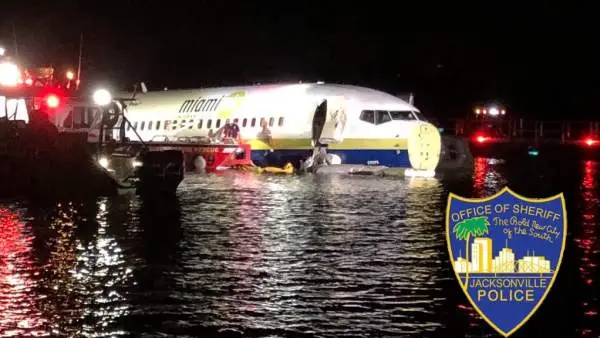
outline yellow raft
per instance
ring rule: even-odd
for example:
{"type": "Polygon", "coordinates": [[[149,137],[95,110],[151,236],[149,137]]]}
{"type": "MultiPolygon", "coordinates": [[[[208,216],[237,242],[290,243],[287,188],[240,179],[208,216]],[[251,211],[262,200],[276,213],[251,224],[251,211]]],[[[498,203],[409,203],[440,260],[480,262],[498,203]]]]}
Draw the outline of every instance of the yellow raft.
{"type": "Polygon", "coordinates": [[[265,167],[263,168],[257,167],[257,172],[260,173],[281,174],[291,174],[294,172],[294,168],[292,164],[288,162],[283,168],[273,167],[265,167]]]}
{"type": "Polygon", "coordinates": [[[252,165],[238,166],[234,167],[234,169],[242,171],[253,171],[260,174],[264,173],[273,174],[294,174],[294,168],[292,164],[288,162],[283,168],[275,167],[259,167],[253,164],[252,165]]]}

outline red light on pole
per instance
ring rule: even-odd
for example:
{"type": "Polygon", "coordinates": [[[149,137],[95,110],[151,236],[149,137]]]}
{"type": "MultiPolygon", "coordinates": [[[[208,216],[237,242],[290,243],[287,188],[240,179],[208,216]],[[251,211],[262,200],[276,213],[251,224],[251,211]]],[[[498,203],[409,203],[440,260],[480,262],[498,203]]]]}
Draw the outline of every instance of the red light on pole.
{"type": "Polygon", "coordinates": [[[594,139],[590,137],[589,137],[585,139],[585,143],[589,146],[593,146],[597,141],[594,139]]]}

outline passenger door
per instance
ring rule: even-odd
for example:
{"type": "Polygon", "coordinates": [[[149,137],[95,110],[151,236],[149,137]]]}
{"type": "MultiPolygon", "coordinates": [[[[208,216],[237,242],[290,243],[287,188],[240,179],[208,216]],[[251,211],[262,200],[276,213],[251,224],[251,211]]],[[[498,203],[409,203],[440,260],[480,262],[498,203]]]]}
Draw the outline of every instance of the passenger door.
{"type": "Polygon", "coordinates": [[[344,97],[338,96],[332,96],[334,97],[329,97],[320,104],[315,111],[313,122],[313,142],[317,141],[321,144],[333,144],[342,142],[347,119],[346,114],[346,101],[344,97]]]}

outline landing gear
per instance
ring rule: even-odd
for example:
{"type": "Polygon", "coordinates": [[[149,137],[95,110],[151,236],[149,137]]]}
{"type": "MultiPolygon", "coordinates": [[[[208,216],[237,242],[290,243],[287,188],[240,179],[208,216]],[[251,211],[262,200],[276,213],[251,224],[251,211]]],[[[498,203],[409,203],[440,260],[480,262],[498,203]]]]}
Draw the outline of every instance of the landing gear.
{"type": "Polygon", "coordinates": [[[301,163],[300,170],[302,172],[314,172],[320,167],[325,165],[329,165],[333,164],[331,160],[331,156],[327,152],[327,146],[317,145],[313,150],[313,154],[301,163]]]}

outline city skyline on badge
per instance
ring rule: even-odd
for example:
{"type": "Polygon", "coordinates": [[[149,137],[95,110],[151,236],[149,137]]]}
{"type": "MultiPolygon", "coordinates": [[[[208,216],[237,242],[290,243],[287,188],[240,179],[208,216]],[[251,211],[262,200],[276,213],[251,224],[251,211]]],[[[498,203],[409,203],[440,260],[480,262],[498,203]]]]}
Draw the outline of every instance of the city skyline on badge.
{"type": "Polygon", "coordinates": [[[507,337],[515,332],[527,322],[540,306],[550,291],[557,275],[562,261],[566,239],[567,217],[564,197],[562,193],[548,198],[536,199],[524,197],[505,187],[494,195],[483,198],[466,198],[451,193],[448,198],[446,213],[446,235],[451,264],[461,288],[474,308],[490,326],[502,335],[507,337]]]}

